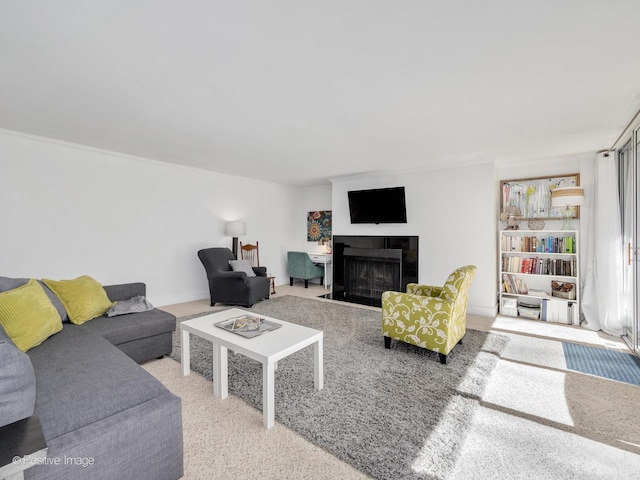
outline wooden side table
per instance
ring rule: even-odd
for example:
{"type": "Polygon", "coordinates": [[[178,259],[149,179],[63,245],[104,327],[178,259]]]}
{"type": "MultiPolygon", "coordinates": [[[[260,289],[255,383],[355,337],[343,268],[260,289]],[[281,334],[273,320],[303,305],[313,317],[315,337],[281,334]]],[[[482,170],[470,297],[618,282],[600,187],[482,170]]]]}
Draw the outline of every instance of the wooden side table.
{"type": "Polygon", "coordinates": [[[0,427],[0,479],[7,480],[20,480],[24,478],[24,470],[38,464],[46,458],[47,448],[40,422],[38,417],[34,415],[5,426],[0,427]]]}
{"type": "Polygon", "coordinates": [[[276,294],[275,285],[275,276],[273,276],[267,273],[266,275],[268,279],[270,279],[271,290],[271,294],[276,294]]]}

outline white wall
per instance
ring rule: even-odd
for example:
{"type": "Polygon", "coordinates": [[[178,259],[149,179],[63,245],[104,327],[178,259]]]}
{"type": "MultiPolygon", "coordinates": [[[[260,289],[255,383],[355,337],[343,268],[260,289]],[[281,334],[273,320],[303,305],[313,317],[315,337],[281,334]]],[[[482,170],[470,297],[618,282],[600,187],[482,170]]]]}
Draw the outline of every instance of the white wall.
{"type": "Polygon", "coordinates": [[[332,198],[331,193],[332,189],[331,185],[323,185],[321,186],[307,187],[302,190],[301,198],[298,203],[300,212],[296,216],[296,233],[301,243],[301,251],[312,252],[326,252],[325,247],[316,241],[307,241],[307,216],[309,212],[332,210],[332,198]]]}
{"type": "Polygon", "coordinates": [[[493,316],[496,306],[497,278],[497,206],[498,192],[496,172],[493,163],[445,169],[402,172],[394,174],[357,176],[333,180],[333,235],[419,235],[419,283],[441,285],[454,268],[473,263],[478,269],[470,294],[469,303],[469,313],[493,316]],[[407,209],[407,224],[365,225],[350,225],[347,192],[351,190],[389,187],[405,186],[407,209]]]}
{"type": "Polygon", "coordinates": [[[306,214],[315,210],[332,210],[334,235],[418,235],[420,239],[419,282],[440,284],[455,266],[474,263],[479,269],[470,294],[469,312],[491,316],[495,310],[497,289],[497,237],[499,205],[499,180],[580,172],[586,196],[592,182],[593,155],[569,157],[516,164],[492,164],[334,179],[331,186],[296,188],[167,164],[0,130],[0,203],[3,221],[0,233],[0,275],[63,279],[89,273],[103,284],[143,281],[147,284],[149,299],[158,306],[208,297],[206,278],[196,253],[200,248],[231,245],[231,239],[223,234],[225,221],[239,219],[247,222],[247,235],[240,240],[249,243],[260,241],[261,262],[276,276],[276,284],[287,284],[286,254],[288,250],[321,251],[321,246],[306,240],[306,214]],[[395,225],[351,225],[349,220],[347,190],[406,186],[408,224],[395,225]]]}
{"type": "MultiPolygon", "coordinates": [[[[497,232],[499,226],[499,180],[528,178],[576,173],[581,173],[581,185],[585,187],[585,195],[590,195],[593,181],[593,154],[505,164],[492,163],[436,170],[429,170],[376,175],[372,174],[333,179],[333,235],[419,235],[419,282],[427,284],[441,284],[454,267],[472,263],[479,268],[470,293],[469,313],[492,316],[496,312],[498,287],[498,257],[497,232]],[[351,225],[349,220],[347,190],[391,187],[404,185],[406,189],[408,224],[372,225],[351,225]]],[[[561,229],[562,220],[547,222],[546,228],[561,229]]],[[[580,211],[583,219],[591,213],[584,206],[580,211]]],[[[585,240],[587,232],[582,227],[581,238],[585,240]]]]}
{"type": "Polygon", "coordinates": [[[278,284],[287,283],[286,251],[301,248],[300,229],[292,220],[300,215],[297,206],[302,195],[301,189],[167,164],[0,130],[0,203],[2,210],[2,230],[0,234],[0,275],[26,277],[65,279],[87,274],[106,284],[145,281],[149,300],[157,306],[209,297],[204,270],[196,255],[199,249],[214,246],[231,246],[231,239],[223,234],[226,220],[244,220],[247,224],[247,235],[239,240],[249,243],[259,239],[261,261],[275,277],[278,284]]]}

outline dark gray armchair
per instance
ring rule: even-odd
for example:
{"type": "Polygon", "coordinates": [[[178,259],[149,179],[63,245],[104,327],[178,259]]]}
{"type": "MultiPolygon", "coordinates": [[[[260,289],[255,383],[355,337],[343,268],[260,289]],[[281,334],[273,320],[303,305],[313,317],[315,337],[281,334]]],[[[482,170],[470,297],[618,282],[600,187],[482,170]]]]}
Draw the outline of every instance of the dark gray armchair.
{"type": "Polygon", "coordinates": [[[204,267],[207,275],[212,307],[217,302],[226,304],[250,307],[260,300],[269,298],[270,280],[266,276],[266,267],[252,267],[256,276],[248,276],[244,271],[233,271],[228,261],[237,260],[229,248],[209,248],[198,251],[198,256],[204,267]]]}

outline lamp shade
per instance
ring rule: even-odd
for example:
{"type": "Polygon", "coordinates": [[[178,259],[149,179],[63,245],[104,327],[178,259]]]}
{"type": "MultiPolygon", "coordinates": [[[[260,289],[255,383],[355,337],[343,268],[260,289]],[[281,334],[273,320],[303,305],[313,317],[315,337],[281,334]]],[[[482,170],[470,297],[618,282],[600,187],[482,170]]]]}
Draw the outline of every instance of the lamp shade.
{"type": "Polygon", "coordinates": [[[231,237],[238,237],[246,234],[246,226],[245,222],[239,221],[230,221],[226,223],[225,230],[225,234],[231,237]]]}
{"type": "Polygon", "coordinates": [[[583,205],[584,195],[584,189],[581,187],[563,187],[559,188],[556,188],[551,191],[552,202],[552,206],[556,207],[563,206],[579,206],[583,205]]]}

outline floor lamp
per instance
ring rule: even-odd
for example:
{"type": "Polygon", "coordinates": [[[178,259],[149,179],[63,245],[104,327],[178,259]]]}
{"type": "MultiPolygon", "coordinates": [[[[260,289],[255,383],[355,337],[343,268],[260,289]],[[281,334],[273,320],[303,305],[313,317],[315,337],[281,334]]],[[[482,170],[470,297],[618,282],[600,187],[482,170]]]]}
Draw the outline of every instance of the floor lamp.
{"type": "Polygon", "coordinates": [[[239,221],[229,221],[226,225],[225,230],[225,234],[232,237],[232,252],[235,258],[238,259],[238,237],[246,234],[246,226],[245,222],[239,221]]]}

